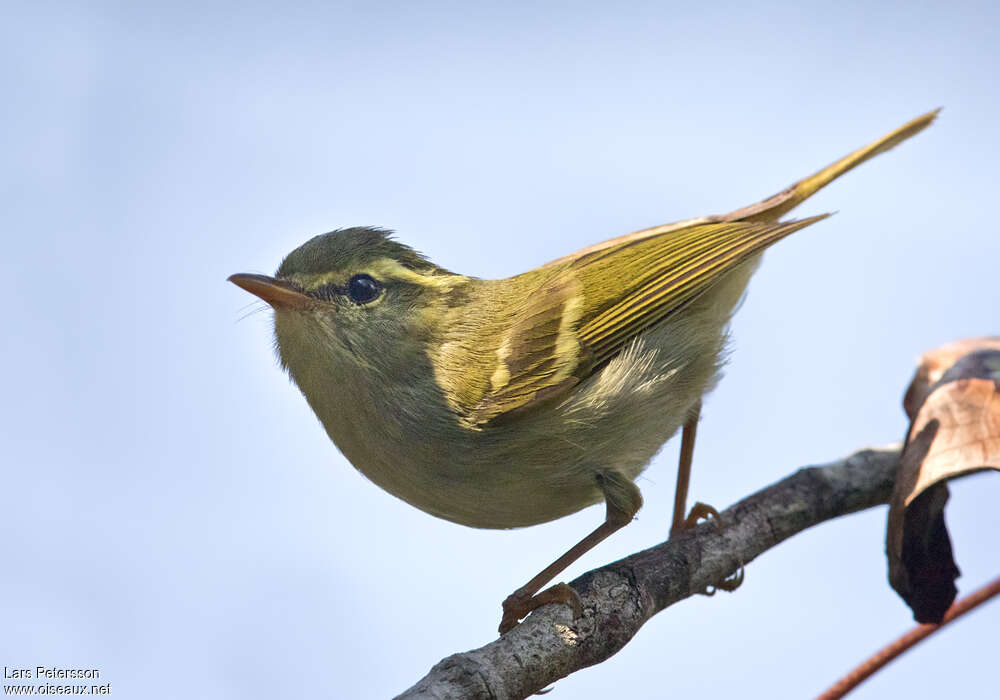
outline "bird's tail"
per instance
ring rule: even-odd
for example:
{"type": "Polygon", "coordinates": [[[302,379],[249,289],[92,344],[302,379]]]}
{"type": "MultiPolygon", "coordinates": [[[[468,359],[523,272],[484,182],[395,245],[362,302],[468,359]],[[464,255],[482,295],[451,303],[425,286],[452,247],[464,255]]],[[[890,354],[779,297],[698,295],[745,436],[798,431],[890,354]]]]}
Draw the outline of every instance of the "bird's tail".
{"type": "Polygon", "coordinates": [[[720,217],[724,221],[775,221],[834,180],[875,156],[888,150],[915,135],[930,125],[940,112],[940,108],[916,118],[870,144],[853,152],[810,176],[795,183],[781,192],[758,203],[742,208],[720,217]]]}
{"type": "MultiPolygon", "coordinates": [[[[923,130],[932,123],[941,109],[937,109],[914,119],[872,143],[854,152],[761,202],[741,208],[724,215],[704,216],[662,225],[638,231],[590,246],[570,255],[547,263],[544,267],[561,264],[588,254],[705,224],[726,223],[741,221],[772,223],[777,221],[785,214],[837,178],[873,157],[892,148],[923,130]]],[[[818,219],[809,219],[810,223],[818,219]]]]}

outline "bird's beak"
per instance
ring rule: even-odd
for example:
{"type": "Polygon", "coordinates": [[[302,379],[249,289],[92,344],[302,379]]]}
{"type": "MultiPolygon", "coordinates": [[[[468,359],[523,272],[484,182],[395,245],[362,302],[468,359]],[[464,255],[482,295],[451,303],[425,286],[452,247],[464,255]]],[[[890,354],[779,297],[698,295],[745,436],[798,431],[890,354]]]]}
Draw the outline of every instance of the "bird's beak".
{"type": "Polygon", "coordinates": [[[311,299],[293,285],[282,280],[263,275],[243,273],[228,276],[228,281],[257,296],[275,308],[289,308],[296,309],[305,307],[311,299]]]}

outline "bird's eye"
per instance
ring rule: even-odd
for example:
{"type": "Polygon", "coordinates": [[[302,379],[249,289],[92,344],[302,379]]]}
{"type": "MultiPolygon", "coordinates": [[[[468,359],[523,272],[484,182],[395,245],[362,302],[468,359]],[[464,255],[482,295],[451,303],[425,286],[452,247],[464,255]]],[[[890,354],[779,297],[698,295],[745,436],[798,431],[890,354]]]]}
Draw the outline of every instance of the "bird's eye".
{"type": "Polygon", "coordinates": [[[352,301],[359,305],[368,303],[376,299],[379,295],[381,291],[381,286],[378,281],[366,274],[359,274],[354,276],[348,281],[347,288],[348,295],[352,301]]]}

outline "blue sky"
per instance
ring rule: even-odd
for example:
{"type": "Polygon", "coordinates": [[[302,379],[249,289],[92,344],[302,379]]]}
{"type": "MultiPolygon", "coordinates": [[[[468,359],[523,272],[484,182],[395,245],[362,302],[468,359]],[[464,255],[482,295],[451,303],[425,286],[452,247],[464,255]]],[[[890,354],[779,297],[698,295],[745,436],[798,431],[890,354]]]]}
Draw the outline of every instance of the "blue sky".
{"type": "MultiPolygon", "coordinates": [[[[997,6],[977,3],[546,3],[363,3],[249,4],[9,3],[0,33],[0,76],[6,97],[2,179],[5,254],[0,261],[9,339],[0,348],[8,400],[2,406],[4,576],[0,577],[0,657],[4,666],[98,666],[119,698],[166,698],[385,697],[404,690],[444,655],[492,640],[502,598],[604,517],[597,507],[548,525],[512,532],[477,531],[433,519],[373,487],[339,455],[272,357],[270,319],[224,279],[233,272],[273,272],[283,255],[315,233],[349,225],[383,225],[445,267],[484,278],[506,276],[626,231],[753,203],[930,108],[945,107],[936,126],[829,187],[797,213],[839,212],[770,250],[733,325],[733,356],[725,379],[705,404],[691,495],[722,507],[796,469],[900,438],[906,427],[899,403],[919,352],[959,337],[997,333],[996,164],[999,160],[997,6]]],[[[878,509],[804,532],[752,564],[737,594],[686,601],[651,621],[622,653],[555,686],[564,697],[803,697],[816,692],[911,624],[908,611],[885,582],[884,511],[878,509]]],[[[979,697],[992,678],[998,607],[993,605],[939,635],[857,692],[859,698],[950,693],[979,697]]],[[[948,516],[965,592],[997,575],[1000,479],[989,473],[955,485],[948,516]]],[[[639,480],[646,503],[637,521],[578,563],[565,578],[664,539],[668,528],[677,448],[672,441],[639,480]]]]}

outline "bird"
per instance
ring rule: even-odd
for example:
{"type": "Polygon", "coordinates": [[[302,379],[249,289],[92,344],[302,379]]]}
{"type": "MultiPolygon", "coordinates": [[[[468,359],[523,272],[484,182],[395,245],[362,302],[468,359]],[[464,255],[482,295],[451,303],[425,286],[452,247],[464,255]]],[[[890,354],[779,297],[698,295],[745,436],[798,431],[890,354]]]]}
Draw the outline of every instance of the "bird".
{"type": "Polygon", "coordinates": [[[673,531],[692,522],[683,514],[701,400],[717,383],[727,351],[729,323],[766,248],[829,215],[783,220],[783,216],[836,178],[927,128],[939,113],[935,109],[762,201],[722,215],[704,216],[637,231],[590,246],[526,272],[503,279],[482,279],[446,271],[381,227],[349,227],[315,236],[284,257],[274,276],[240,273],[227,279],[272,306],[277,356],[338,449],[362,474],[384,490],[431,515],[474,528],[520,528],[548,522],[604,501],[605,522],[503,601],[500,631],[503,635],[535,608],[548,603],[567,603],[579,614],[579,596],[563,582],[541,590],[576,559],[633,519],[643,500],[635,481],[663,444],[682,428],[682,445],[673,531]]]}

